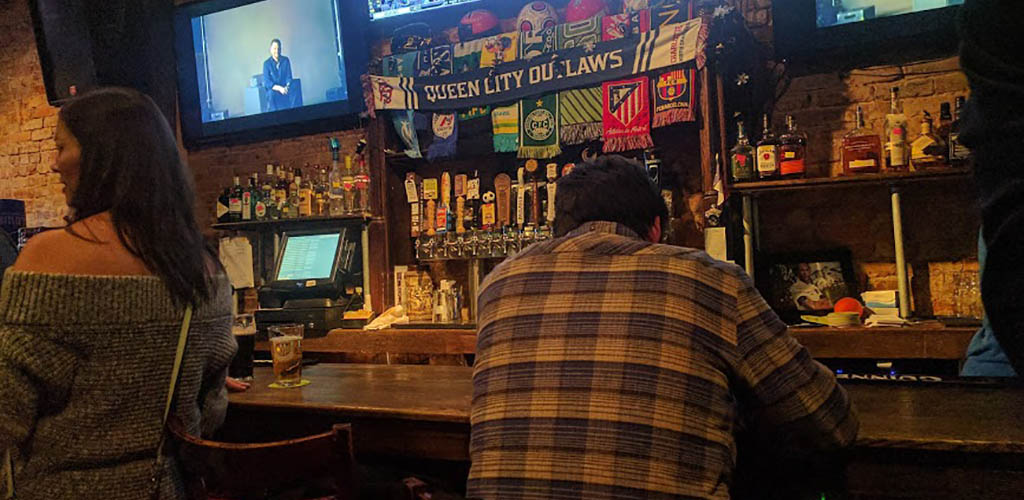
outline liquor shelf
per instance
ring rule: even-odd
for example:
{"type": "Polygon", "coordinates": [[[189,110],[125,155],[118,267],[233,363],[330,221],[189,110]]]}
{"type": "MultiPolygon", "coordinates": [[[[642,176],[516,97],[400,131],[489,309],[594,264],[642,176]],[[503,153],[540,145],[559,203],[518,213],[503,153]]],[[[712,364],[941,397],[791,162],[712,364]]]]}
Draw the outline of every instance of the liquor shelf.
{"type": "Polygon", "coordinates": [[[881,185],[904,184],[962,178],[970,175],[970,170],[962,168],[946,168],[933,170],[869,174],[862,174],[838,177],[822,177],[776,180],[770,181],[735,183],[730,188],[732,192],[740,194],[753,194],[766,192],[789,191],[823,188],[863,186],[868,185],[881,185]]]}
{"type": "Polygon", "coordinates": [[[261,231],[295,229],[316,226],[331,225],[340,223],[363,222],[369,221],[370,217],[362,215],[354,215],[352,216],[328,217],[310,217],[236,222],[218,223],[211,226],[214,230],[235,231],[261,231]]]}

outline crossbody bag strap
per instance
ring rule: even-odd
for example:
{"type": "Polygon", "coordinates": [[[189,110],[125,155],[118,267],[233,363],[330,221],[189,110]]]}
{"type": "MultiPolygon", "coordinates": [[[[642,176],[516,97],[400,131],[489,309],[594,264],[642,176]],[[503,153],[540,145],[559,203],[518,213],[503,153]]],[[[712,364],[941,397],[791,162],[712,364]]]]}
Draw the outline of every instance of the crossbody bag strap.
{"type": "Polygon", "coordinates": [[[166,425],[173,400],[177,381],[179,376],[184,354],[193,311],[191,304],[186,307],[181,327],[174,363],[172,370],[161,426],[160,439],[158,444],[152,479],[153,495],[154,499],[158,495],[159,483],[161,476],[161,472],[164,459],[163,450],[166,439],[166,425]]]}

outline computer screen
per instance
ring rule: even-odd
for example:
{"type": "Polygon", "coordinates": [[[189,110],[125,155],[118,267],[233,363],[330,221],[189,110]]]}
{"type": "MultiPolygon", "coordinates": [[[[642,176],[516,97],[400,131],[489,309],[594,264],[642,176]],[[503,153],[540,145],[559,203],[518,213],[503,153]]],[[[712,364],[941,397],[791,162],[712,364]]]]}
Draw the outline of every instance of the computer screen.
{"type": "Polygon", "coordinates": [[[276,277],[276,281],[306,280],[316,280],[331,279],[339,247],[340,233],[289,236],[286,240],[276,277]]]}
{"type": "Polygon", "coordinates": [[[866,21],[878,18],[914,13],[962,4],[964,0],[816,0],[817,8],[817,26],[821,28],[866,21]]]}

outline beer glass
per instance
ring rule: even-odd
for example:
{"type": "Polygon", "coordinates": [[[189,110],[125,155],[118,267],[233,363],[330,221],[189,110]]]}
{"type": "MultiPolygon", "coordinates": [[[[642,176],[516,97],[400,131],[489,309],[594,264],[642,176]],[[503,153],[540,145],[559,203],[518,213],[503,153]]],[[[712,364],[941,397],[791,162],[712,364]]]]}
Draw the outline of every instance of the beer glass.
{"type": "Polygon", "coordinates": [[[229,367],[229,376],[244,382],[252,382],[253,378],[254,353],[255,341],[257,330],[255,321],[253,315],[248,314],[236,316],[232,331],[238,346],[237,351],[229,367]]]}
{"type": "Polygon", "coordinates": [[[270,326],[268,330],[273,363],[273,368],[278,385],[285,387],[297,387],[301,382],[302,349],[301,344],[304,334],[304,327],[300,324],[286,324],[282,325],[270,326]]]}

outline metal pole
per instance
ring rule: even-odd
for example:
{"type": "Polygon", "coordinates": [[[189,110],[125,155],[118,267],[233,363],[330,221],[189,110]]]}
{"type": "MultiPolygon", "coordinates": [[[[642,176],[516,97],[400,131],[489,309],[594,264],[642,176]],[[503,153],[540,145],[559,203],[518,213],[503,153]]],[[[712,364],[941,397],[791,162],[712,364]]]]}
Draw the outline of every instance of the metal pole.
{"type": "Polygon", "coordinates": [[[900,317],[904,318],[909,318],[910,314],[910,303],[907,268],[904,250],[904,242],[901,212],[900,193],[898,187],[894,186],[891,189],[891,196],[892,212],[894,235],[895,253],[898,283],[900,317]]]}
{"type": "Polygon", "coordinates": [[[361,238],[362,252],[362,265],[363,285],[364,305],[363,310],[372,311],[372,299],[370,289],[370,254],[369,247],[368,224],[364,223],[362,226],[361,238]]]}
{"type": "Polygon", "coordinates": [[[742,200],[743,236],[744,244],[744,254],[745,270],[752,279],[754,276],[754,253],[752,203],[752,198],[748,195],[743,195],[742,200]]]}

